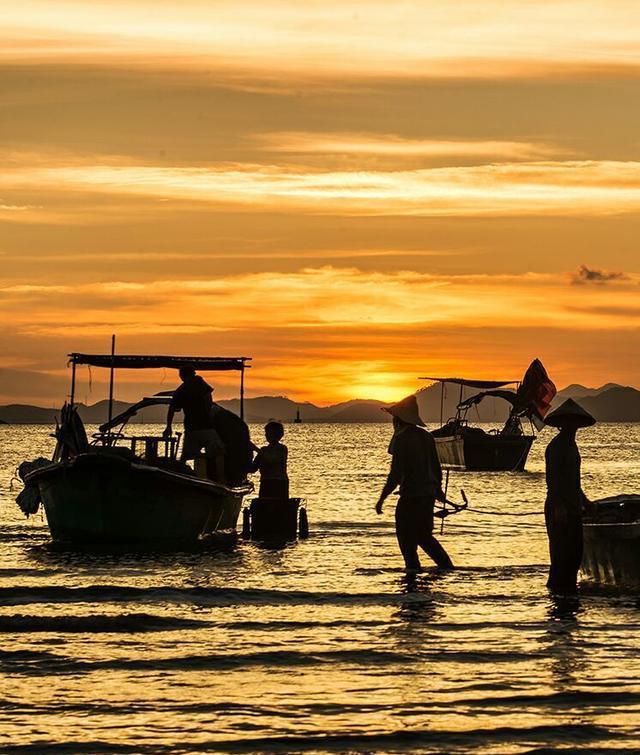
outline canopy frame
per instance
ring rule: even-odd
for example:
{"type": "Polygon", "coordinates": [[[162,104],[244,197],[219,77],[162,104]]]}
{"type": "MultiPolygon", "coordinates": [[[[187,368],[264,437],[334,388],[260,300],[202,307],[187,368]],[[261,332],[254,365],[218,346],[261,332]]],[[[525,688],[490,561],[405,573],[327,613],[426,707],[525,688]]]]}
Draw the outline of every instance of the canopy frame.
{"type": "Polygon", "coordinates": [[[110,369],[109,408],[109,423],[112,419],[114,371],[118,369],[177,369],[188,365],[200,371],[240,371],[240,417],[244,420],[245,372],[250,366],[251,357],[242,356],[236,357],[202,356],[148,355],[124,355],[115,353],[115,336],[112,336],[112,354],[89,354],[73,352],[68,354],[69,362],[72,368],[70,402],[73,407],[75,402],[76,380],[76,369],[78,365],[84,365],[110,369]]]}
{"type": "Polygon", "coordinates": [[[433,382],[440,382],[441,386],[440,405],[440,426],[444,421],[444,392],[446,383],[452,383],[460,386],[459,404],[463,401],[463,392],[465,387],[472,387],[480,390],[485,389],[495,389],[510,385],[518,384],[518,380],[497,381],[479,380],[454,377],[419,377],[418,380],[425,380],[433,382]]]}

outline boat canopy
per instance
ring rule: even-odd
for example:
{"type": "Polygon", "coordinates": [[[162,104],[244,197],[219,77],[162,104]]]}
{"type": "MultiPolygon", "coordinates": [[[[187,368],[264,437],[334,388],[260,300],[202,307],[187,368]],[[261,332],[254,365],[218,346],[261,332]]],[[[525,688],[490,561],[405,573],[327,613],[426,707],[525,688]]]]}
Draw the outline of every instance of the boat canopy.
{"type": "Polygon", "coordinates": [[[171,401],[173,392],[161,394],[151,397],[146,397],[130,407],[109,421],[99,426],[99,432],[105,433],[117,426],[125,424],[127,422],[140,411],[150,406],[163,405],[169,405],[171,401]]]}
{"type": "Polygon", "coordinates": [[[508,390],[497,390],[491,390],[476,394],[464,400],[458,404],[458,409],[464,409],[480,403],[485,398],[490,396],[503,399],[510,403],[514,407],[518,402],[518,397],[516,392],[508,390]]]}
{"type": "Polygon", "coordinates": [[[207,357],[140,355],[104,355],[72,353],[68,355],[71,365],[85,365],[97,367],[120,369],[144,369],[163,368],[178,369],[182,366],[191,365],[196,369],[208,371],[242,371],[247,367],[246,362],[250,361],[251,357],[207,357]]]}
{"type": "Polygon", "coordinates": [[[480,389],[491,389],[500,388],[507,385],[515,384],[519,381],[514,380],[504,381],[473,380],[464,378],[436,377],[421,377],[418,379],[446,383],[451,383],[467,387],[470,387],[480,389]]]}

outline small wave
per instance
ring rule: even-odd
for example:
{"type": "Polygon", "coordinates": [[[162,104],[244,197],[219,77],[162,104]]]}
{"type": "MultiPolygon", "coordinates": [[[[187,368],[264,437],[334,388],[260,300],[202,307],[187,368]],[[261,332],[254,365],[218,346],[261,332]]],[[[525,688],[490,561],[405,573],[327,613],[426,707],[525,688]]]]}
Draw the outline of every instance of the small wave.
{"type": "Polygon", "coordinates": [[[275,670],[307,666],[324,666],[330,664],[343,664],[361,666],[370,671],[377,671],[384,667],[393,666],[393,675],[420,673],[423,664],[456,663],[503,663],[530,662],[532,657],[543,657],[542,654],[508,651],[436,651],[409,654],[371,649],[348,649],[310,652],[279,650],[247,653],[192,655],[152,658],[116,658],[97,661],[76,659],[48,652],[40,653],[33,651],[23,657],[19,651],[0,651],[0,668],[7,665],[13,673],[40,675],[63,673],[87,673],[104,670],[132,672],[170,670],[182,671],[197,670],[232,670],[256,666],[265,666],[275,670]]]}
{"type": "Polygon", "coordinates": [[[170,603],[222,606],[241,605],[323,605],[327,604],[346,605],[392,605],[400,603],[432,602],[432,597],[418,593],[397,594],[328,592],[284,591],[264,589],[218,588],[195,587],[191,588],[175,588],[155,587],[143,588],[113,585],[95,585],[87,587],[39,586],[29,587],[0,587],[0,605],[21,605],[39,603],[135,602],[170,603]]]}
{"type": "MultiPolygon", "coordinates": [[[[96,741],[74,742],[44,742],[4,747],[0,746],[0,753],[15,755],[46,752],[56,755],[79,755],[87,753],[112,753],[116,755],[126,755],[133,753],[160,755],[190,752],[223,752],[258,753],[320,751],[333,752],[351,752],[361,749],[373,752],[383,748],[404,749],[408,747],[424,746],[437,747],[442,750],[456,746],[478,747],[489,744],[548,742],[552,744],[585,744],[611,740],[625,735],[595,724],[566,724],[562,725],[543,725],[528,727],[503,727],[457,731],[422,729],[365,734],[361,732],[334,734],[318,734],[294,736],[289,735],[227,740],[215,740],[192,742],[182,742],[178,745],[171,745],[96,741]]],[[[558,752],[554,748],[547,752],[558,752]]]]}
{"type": "Polygon", "coordinates": [[[77,616],[38,616],[28,615],[0,616],[0,633],[36,633],[45,632],[68,633],[138,633],[160,631],[172,631],[190,628],[209,626],[209,622],[192,619],[185,619],[150,615],[142,613],[115,616],[105,615],[77,616]]]}
{"type": "Polygon", "coordinates": [[[64,572],[59,569],[22,568],[0,568],[0,578],[7,577],[28,577],[32,576],[41,578],[56,575],[64,572]]]}
{"type": "Polygon", "coordinates": [[[380,620],[363,620],[355,618],[352,620],[334,620],[322,621],[318,620],[300,621],[301,620],[245,621],[215,622],[215,626],[221,628],[230,629],[274,631],[275,630],[299,630],[303,629],[353,627],[363,628],[366,627],[386,627],[389,622],[380,620]]]}
{"type": "Polygon", "coordinates": [[[40,541],[44,538],[50,537],[46,529],[35,529],[31,532],[0,532],[0,542],[7,543],[14,542],[32,541],[30,542],[40,541]]]}
{"type": "Polygon", "coordinates": [[[488,707],[501,706],[521,708],[530,707],[544,707],[582,709],[589,707],[604,705],[613,707],[628,706],[640,704],[640,693],[631,691],[596,691],[583,690],[579,691],[570,691],[545,694],[512,694],[502,697],[491,697],[456,701],[459,705],[488,707]]]}
{"type": "Polygon", "coordinates": [[[310,653],[283,650],[238,654],[225,654],[189,655],[172,657],[132,659],[128,658],[97,661],[79,660],[45,651],[0,651],[0,667],[5,666],[12,672],[36,675],[88,673],[101,670],[122,671],[132,672],[136,671],[183,670],[232,670],[255,666],[267,666],[273,669],[341,663],[364,666],[368,668],[399,664],[411,660],[408,656],[392,652],[368,650],[341,650],[310,653]]]}

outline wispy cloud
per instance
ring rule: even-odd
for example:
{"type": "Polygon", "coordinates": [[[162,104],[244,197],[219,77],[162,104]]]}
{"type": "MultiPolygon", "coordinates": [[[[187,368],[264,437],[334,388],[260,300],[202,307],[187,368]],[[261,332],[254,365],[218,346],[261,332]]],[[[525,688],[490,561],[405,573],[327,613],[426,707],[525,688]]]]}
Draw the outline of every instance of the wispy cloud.
{"type": "MultiPolygon", "coordinates": [[[[505,328],[534,324],[550,327],[567,327],[567,310],[572,306],[585,306],[585,293],[561,283],[552,274],[438,276],[406,271],[398,273],[363,272],[355,268],[322,267],[305,269],[295,273],[267,273],[236,275],[213,279],[165,280],[142,282],[119,281],[76,285],[53,284],[49,285],[7,284],[0,286],[0,306],[11,309],[13,321],[31,333],[103,333],[118,325],[128,332],[144,332],[153,322],[153,328],[176,333],[252,328],[268,312],[270,329],[295,327],[308,329],[430,325],[467,323],[477,327],[498,322],[505,328]],[[63,311],[83,313],[71,322],[64,318],[63,311]],[[550,287],[554,288],[554,297],[549,296],[550,287]],[[182,313],[178,321],[174,312],[182,313]]],[[[601,314],[594,315],[577,311],[570,324],[576,328],[624,327],[625,323],[601,314]]],[[[633,306],[638,293],[633,285],[619,291],[619,306],[633,306]]],[[[593,288],[588,296],[591,307],[609,304],[607,292],[593,288]]],[[[628,325],[635,326],[635,318],[628,325]]]]}
{"type": "Polygon", "coordinates": [[[457,157],[492,158],[502,161],[534,159],[556,156],[562,151],[557,145],[529,142],[489,140],[412,139],[396,135],[344,133],[280,132],[269,132],[255,136],[256,141],[273,152],[289,153],[370,155],[395,158],[410,157],[439,158],[457,157]]]}
{"type": "Polygon", "coordinates": [[[0,177],[2,189],[30,187],[60,191],[97,193],[212,204],[240,211],[250,209],[292,210],[314,214],[357,215],[410,215],[417,216],[604,215],[640,211],[640,163],[605,161],[546,161],[390,171],[297,171],[275,166],[238,165],[207,168],[96,165],[92,166],[8,169],[0,177]]]}
{"type": "Polygon", "coordinates": [[[342,75],[421,77],[499,77],[537,74],[552,75],[568,70],[622,68],[637,69],[636,4],[629,0],[584,2],[572,0],[558,2],[514,3],[435,0],[429,3],[410,0],[389,4],[378,0],[355,6],[331,0],[325,3],[263,2],[256,0],[210,4],[194,0],[177,5],[156,0],[98,1],[90,3],[68,0],[53,4],[47,0],[26,0],[18,4],[4,4],[0,16],[7,41],[1,53],[5,59],[56,60],[86,62],[123,61],[149,66],[213,67],[222,72],[249,71],[257,77],[282,73],[299,77],[338,77],[342,75]]]}

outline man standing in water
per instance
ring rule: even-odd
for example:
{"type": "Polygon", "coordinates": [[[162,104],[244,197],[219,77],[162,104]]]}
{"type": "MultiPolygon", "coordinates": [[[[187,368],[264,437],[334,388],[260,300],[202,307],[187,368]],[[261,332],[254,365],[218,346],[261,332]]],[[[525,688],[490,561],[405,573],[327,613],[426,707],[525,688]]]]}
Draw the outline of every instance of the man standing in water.
{"type": "Polygon", "coordinates": [[[195,368],[191,365],[184,365],[178,370],[182,383],[174,392],[167,414],[167,425],[163,435],[171,437],[172,433],[172,423],[176,411],[184,411],[184,436],[182,454],[182,460],[196,459],[203,450],[207,461],[207,476],[211,479],[223,480],[224,474],[223,464],[224,454],[224,445],[215,427],[212,398],[213,388],[200,376],[196,374],[195,368]]]}
{"type": "Polygon", "coordinates": [[[398,487],[400,493],[395,512],[396,536],[408,571],[416,571],[421,568],[417,548],[421,547],[440,568],[453,568],[452,561],[433,533],[435,499],[445,501],[442,489],[442,472],[433,437],[425,428],[419,415],[416,397],[412,395],[385,409],[393,417],[394,433],[389,449],[392,459],[390,472],[375,508],[377,514],[382,514],[384,500],[398,487]]]}
{"type": "Polygon", "coordinates": [[[545,505],[545,520],[549,540],[550,566],[547,586],[555,593],[569,594],[577,592],[577,576],[583,553],[582,513],[589,503],[581,487],[581,459],[576,440],[577,429],[594,425],[596,420],[573,400],[569,399],[547,416],[545,423],[561,430],[548,445],[545,453],[547,493],[545,505]]]}

